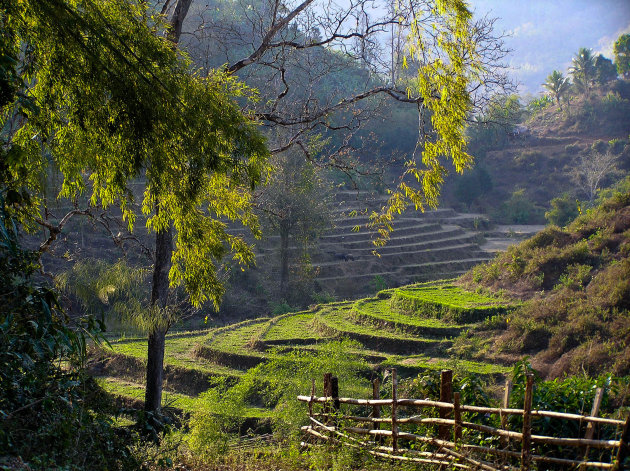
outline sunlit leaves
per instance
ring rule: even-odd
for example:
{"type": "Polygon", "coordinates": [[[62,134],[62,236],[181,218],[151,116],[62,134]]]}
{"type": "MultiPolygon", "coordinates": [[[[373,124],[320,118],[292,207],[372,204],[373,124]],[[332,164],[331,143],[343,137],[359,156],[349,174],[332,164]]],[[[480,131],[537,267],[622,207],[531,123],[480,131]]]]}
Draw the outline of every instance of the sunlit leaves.
{"type": "Polygon", "coordinates": [[[397,188],[392,193],[382,212],[371,215],[371,225],[376,227],[379,235],[375,242],[377,246],[384,244],[389,236],[393,216],[402,212],[410,205],[420,210],[437,206],[441,187],[447,173],[445,163],[450,161],[458,173],[472,165],[472,156],[466,152],[465,121],[471,110],[469,87],[479,76],[484,66],[478,60],[471,22],[473,16],[463,0],[436,0],[432,5],[432,15],[422,16],[418,11],[412,19],[408,43],[408,56],[417,64],[418,70],[416,78],[407,90],[408,97],[419,97],[421,117],[421,134],[417,153],[406,162],[405,171],[397,188]],[[430,125],[425,128],[424,119],[430,120],[430,125]]]}
{"type": "Polygon", "coordinates": [[[266,178],[268,170],[265,142],[251,117],[245,116],[235,101],[257,99],[256,93],[233,77],[218,71],[204,77],[195,72],[187,58],[181,56],[163,34],[164,27],[156,17],[146,25],[146,2],[121,0],[49,0],[20,0],[10,13],[14,51],[24,51],[20,59],[25,83],[23,92],[34,99],[39,113],[16,109],[15,102],[2,108],[3,125],[19,116],[20,122],[7,145],[21,149],[21,157],[9,169],[12,177],[1,183],[26,188],[36,195],[42,194],[41,177],[49,168],[58,169],[63,176],[60,197],[72,198],[85,194],[93,205],[120,207],[131,230],[136,222],[136,203],[140,203],[149,230],[158,231],[172,225],[176,230],[171,285],[185,285],[195,305],[209,299],[218,303],[222,290],[217,274],[221,257],[230,253],[242,265],[253,261],[252,249],[240,238],[229,235],[221,218],[240,222],[258,235],[259,229],[251,207],[251,188],[266,178]],[[132,193],[131,181],[144,183],[145,189],[142,195],[132,193]]]}

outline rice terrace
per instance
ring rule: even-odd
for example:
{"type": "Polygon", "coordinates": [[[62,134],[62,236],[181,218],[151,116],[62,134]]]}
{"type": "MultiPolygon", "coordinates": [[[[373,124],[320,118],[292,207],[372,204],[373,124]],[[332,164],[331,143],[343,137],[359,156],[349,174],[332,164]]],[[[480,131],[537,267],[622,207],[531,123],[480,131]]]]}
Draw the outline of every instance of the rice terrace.
{"type": "Polygon", "coordinates": [[[498,0],[0,0],[0,470],[239,471],[630,470],[630,5],[626,0],[502,2],[498,0]]]}

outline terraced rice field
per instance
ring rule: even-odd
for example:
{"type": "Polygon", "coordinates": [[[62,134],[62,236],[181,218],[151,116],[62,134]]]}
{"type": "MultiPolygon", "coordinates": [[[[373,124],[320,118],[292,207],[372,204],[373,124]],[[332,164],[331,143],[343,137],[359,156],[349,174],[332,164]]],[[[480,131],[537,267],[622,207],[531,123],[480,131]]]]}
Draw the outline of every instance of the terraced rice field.
{"type": "MultiPolygon", "coordinates": [[[[450,281],[440,281],[381,291],[376,297],[316,306],[311,310],[251,320],[221,328],[192,332],[175,332],[167,336],[165,359],[165,404],[185,411],[194,409],[202,404],[202,393],[209,389],[237,383],[248,369],[272,359],[283,358],[289,352],[300,352],[307,356],[322,349],[329,341],[347,338],[357,342],[352,352],[365,359],[367,378],[373,373],[368,369],[381,370],[396,367],[402,376],[413,376],[425,371],[449,368],[481,375],[497,380],[510,369],[505,365],[464,360],[455,357],[448,351],[455,338],[473,326],[472,322],[457,322],[443,313],[456,312],[460,318],[473,317],[478,321],[489,315],[505,315],[513,305],[507,300],[464,291],[450,281]]],[[[93,371],[107,390],[113,394],[137,401],[142,399],[142,388],[147,342],[142,337],[112,340],[113,351],[104,349],[94,361],[93,371]]],[[[273,416],[273,410],[253,406],[245,412],[250,418],[273,416]]]]}

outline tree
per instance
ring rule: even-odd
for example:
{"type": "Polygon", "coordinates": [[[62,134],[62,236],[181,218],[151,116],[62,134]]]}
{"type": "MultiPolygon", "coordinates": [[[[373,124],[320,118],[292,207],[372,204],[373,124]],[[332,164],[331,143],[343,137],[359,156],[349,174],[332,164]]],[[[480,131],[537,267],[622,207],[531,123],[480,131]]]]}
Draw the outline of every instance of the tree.
{"type": "Polygon", "coordinates": [[[146,409],[159,412],[161,401],[164,341],[169,325],[169,287],[184,286],[195,306],[209,300],[218,305],[223,288],[216,274],[220,259],[228,254],[245,266],[253,260],[252,250],[242,238],[228,234],[224,219],[239,221],[258,235],[259,229],[253,212],[251,188],[265,177],[267,154],[264,140],[249,117],[237,106],[233,98],[250,96],[250,90],[232,77],[219,73],[203,77],[191,71],[190,63],[173,48],[178,23],[169,30],[169,39],[156,34],[164,27],[154,19],[149,24],[145,2],[110,0],[104,2],[53,0],[48,2],[30,1],[4,4],[3,23],[20,84],[2,110],[3,138],[7,156],[2,173],[2,187],[27,224],[39,223],[49,229],[52,241],[72,216],[90,211],[74,209],[56,223],[47,218],[42,203],[42,176],[50,166],[58,168],[64,175],[61,195],[72,199],[89,190],[91,203],[107,207],[117,203],[131,228],[137,213],[130,180],[139,178],[145,185],[141,206],[149,230],[156,233],[151,300],[153,327],[149,333],[146,409]],[[23,106],[22,97],[33,97],[33,106],[23,106]]]}
{"type": "Polygon", "coordinates": [[[617,70],[615,66],[611,60],[605,57],[601,54],[598,54],[595,58],[594,64],[595,70],[595,81],[602,85],[617,79],[617,70]]]}
{"type": "Polygon", "coordinates": [[[588,95],[590,91],[591,86],[595,79],[595,60],[590,49],[584,48],[580,48],[577,54],[572,60],[572,64],[570,68],[574,83],[578,89],[582,91],[588,95]]]}
{"type": "Polygon", "coordinates": [[[289,283],[290,242],[298,243],[304,252],[308,252],[308,247],[322,232],[331,225],[328,192],[320,170],[312,163],[304,160],[299,154],[287,152],[275,157],[273,161],[274,165],[274,171],[259,200],[264,217],[273,231],[280,236],[280,291],[282,296],[286,298],[289,283]]]}
{"type": "MultiPolygon", "coordinates": [[[[488,89],[503,90],[507,84],[504,73],[495,67],[507,52],[502,46],[501,38],[492,33],[493,20],[486,18],[474,21],[464,1],[414,0],[396,4],[395,8],[385,8],[390,2],[383,0],[384,8],[375,8],[373,2],[363,0],[342,4],[320,0],[306,0],[295,5],[276,0],[249,2],[246,9],[230,18],[199,6],[183,26],[190,34],[185,45],[200,62],[216,65],[218,59],[208,60],[208,52],[219,51],[227,72],[237,73],[253,86],[260,88],[264,98],[256,106],[256,114],[270,127],[280,126],[288,130],[285,141],[272,149],[272,154],[296,146],[302,151],[311,134],[339,130],[351,132],[367,120],[366,105],[389,99],[414,107],[421,115],[420,140],[415,152],[408,156],[404,174],[383,212],[373,214],[372,221],[384,238],[389,233],[392,218],[410,204],[420,209],[436,205],[438,192],[446,174],[445,161],[450,159],[459,173],[472,164],[472,157],[465,152],[464,126],[473,109],[479,110],[487,103],[488,89]],[[342,81],[331,88],[330,93],[320,95],[313,90],[316,84],[349,60],[359,64],[368,72],[360,90],[344,88],[342,81]],[[392,27],[401,29],[409,45],[403,60],[391,59],[383,48],[379,38],[392,27]],[[415,67],[412,80],[381,80],[380,76],[399,77],[391,68],[415,67]],[[318,41],[304,31],[319,30],[318,41]],[[293,70],[300,70],[299,79],[292,75],[293,70]]],[[[326,149],[325,155],[330,165],[347,169],[348,141],[344,139],[337,148],[326,149]]],[[[189,5],[193,0],[178,0],[163,10],[167,13],[181,5],[189,5]]]]}
{"type": "Polygon", "coordinates": [[[561,99],[570,89],[570,82],[568,78],[564,77],[562,73],[556,70],[555,70],[547,77],[546,82],[542,84],[552,95],[555,99],[558,105],[562,110],[561,99]]]}
{"type": "Polygon", "coordinates": [[[618,38],[614,44],[613,50],[615,58],[615,63],[619,74],[626,78],[630,77],[630,34],[623,34],[618,38]]]}
{"type": "Polygon", "coordinates": [[[598,150],[594,147],[591,152],[585,153],[580,156],[574,168],[574,179],[582,191],[588,197],[588,201],[591,206],[603,181],[612,175],[616,172],[616,163],[619,156],[608,150],[603,152],[598,150]]]}

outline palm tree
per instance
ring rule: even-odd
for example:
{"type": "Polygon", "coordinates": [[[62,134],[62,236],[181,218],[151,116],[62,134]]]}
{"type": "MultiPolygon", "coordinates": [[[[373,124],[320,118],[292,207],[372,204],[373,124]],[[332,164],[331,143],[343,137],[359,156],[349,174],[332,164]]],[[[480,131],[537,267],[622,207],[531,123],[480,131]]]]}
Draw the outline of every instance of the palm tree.
{"type": "Polygon", "coordinates": [[[590,85],[594,82],[596,69],[595,68],[595,58],[592,54],[591,50],[586,48],[580,48],[577,54],[572,60],[572,66],[569,68],[577,87],[588,95],[590,89],[590,85]]]}
{"type": "Polygon", "coordinates": [[[562,106],[560,100],[569,90],[571,85],[568,77],[564,77],[562,73],[556,70],[554,70],[547,78],[545,83],[541,84],[548,90],[555,99],[561,110],[562,110],[562,106]]]}

